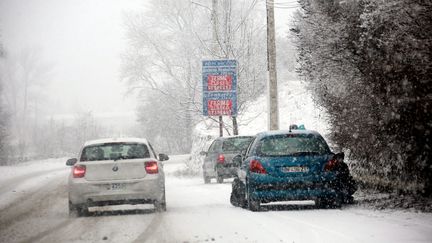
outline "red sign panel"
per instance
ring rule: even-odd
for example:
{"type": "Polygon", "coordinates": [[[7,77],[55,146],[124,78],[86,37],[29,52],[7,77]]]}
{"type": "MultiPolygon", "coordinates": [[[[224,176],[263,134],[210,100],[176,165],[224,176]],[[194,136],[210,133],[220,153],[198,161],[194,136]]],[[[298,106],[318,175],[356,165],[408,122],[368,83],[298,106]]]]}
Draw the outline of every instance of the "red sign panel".
{"type": "Polygon", "coordinates": [[[219,91],[232,90],[232,76],[230,75],[208,75],[207,77],[208,91],[219,91]]]}
{"type": "Polygon", "coordinates": [[[228,115],[232,115],[232,101],[231,99],[229,100],[209,100],[207,101],[208,113],[209,116],[217,116],[228,115]]]}

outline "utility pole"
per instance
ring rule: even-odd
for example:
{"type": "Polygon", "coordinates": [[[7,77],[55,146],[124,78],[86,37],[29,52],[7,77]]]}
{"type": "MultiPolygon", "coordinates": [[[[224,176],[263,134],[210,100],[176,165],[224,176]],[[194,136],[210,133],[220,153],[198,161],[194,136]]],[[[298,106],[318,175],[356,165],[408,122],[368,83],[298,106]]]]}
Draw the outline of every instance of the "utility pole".
{"type": "MultiPolygon", "coordinates": [[[[212,48],[213,54],[217,52],[218,49],[217,44],[217,7],[218,5],[217,0],[212,0],[212,8],[211,10],[212,14],[212,18],[213,30],[212,37],[213,43],[212,48]]],[[[219,116],[219,136],[222,137],[223,137],[223,117],[221,116],[219,116]]]]}
{"type": "MultiPolygon", "coordinates": [[[[225,57],[226,59],[230,59],[229,54],[230,53],[231,41],[230,43],[231,38],[227,35],[232,32],[227,29],[230,28],[231,22],[231,15],[230,17],[231,11],[230,11],[232,4],[232,0],[227,0],[229,1],[225,1],[225,6],[223,7],[226,11],[225,12],[224,20],[225,19],[224,27],[225,27],[224,35],[225,51],[225,57]]],[[[235,116],[231,116],[232,120],[233,130],[233,135],[237,135],[239,134],[238,130],[237,115],[233,115],[235,116]]],[[[237,85],[238,83],[238,70],[237,72],[237,85]]],[[[238,96],[237,99],[238,101],[238,96]]]]}
{"type": "Polygon", "coordinates": [[[267,57],[269,77],[268,89],[269,91],[269,130],[279,130],[279,122],[278,99],[277,81],[276,60],[276,55],[275,32],[274,7],[274,0],[266,1],[267,19],[267,57]]]}

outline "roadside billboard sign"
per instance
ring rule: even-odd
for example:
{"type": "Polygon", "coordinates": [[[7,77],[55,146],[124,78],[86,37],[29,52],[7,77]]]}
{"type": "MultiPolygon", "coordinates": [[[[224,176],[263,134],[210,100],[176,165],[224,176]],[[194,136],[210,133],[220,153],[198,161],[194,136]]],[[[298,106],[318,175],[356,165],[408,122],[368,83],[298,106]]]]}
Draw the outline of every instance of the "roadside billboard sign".
{"type": "Polygon", "coordinates": [[[203,101],[203,112],[204,116],[237,116],[237,60],[206,60],[202,62],[203,101]]]}

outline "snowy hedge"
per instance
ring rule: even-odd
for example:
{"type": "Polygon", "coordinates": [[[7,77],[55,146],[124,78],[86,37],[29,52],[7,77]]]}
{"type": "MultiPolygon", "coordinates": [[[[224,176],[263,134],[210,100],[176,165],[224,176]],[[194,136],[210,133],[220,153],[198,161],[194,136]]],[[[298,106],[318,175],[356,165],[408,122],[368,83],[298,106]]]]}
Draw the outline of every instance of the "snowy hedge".
{"type": "Polygon", "coordinates": [[[297,19],[297,25],[291,30],[298,38],[300,72],[314,93],[316,102],[327,109],[332,127],[332,140],[351,151],[351,157],[357,161],[355,167],[359,179],[377,186],[413,193],[432,194],[432,136],[432,87],[431,83],[432,71],[432,2],[419,0],[390,0],[386,1],[364,0],[350,1],[328,0],[301,0],[302,10],[297,19]]]}

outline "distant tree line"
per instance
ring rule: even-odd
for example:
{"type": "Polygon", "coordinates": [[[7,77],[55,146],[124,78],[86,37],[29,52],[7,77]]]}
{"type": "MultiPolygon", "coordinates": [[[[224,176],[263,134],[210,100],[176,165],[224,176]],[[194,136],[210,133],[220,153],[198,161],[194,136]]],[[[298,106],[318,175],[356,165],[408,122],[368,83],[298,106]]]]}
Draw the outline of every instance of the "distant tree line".
{"type": "Polygon", "coordinates": [[[296,35],[299,52],[299,73],[308,83],[317,103],[327,110],[332,128],[332,140],[349,151],[350,158],[354,160],[353,169],[360,180],[367,184],[406,193],[432,194],[432,79],[432,0],[351,0],[347,1],[333,0],[299,0],[301,10],[297,16],[295,25],[291,30],[296,35]]]}
{"type": "MultiPolygon", "coordinates": [[[[7,130],[8,114],[6,113],[2,97],[3,91],[3,87],[1,79],[1,75],[0,77],[0,165],[4,163],[6,161],[7,157],[8,134],[7,130]]],[[[4,59],[4,49],[2,44],[0,41],[0,60],[4,59]]]]}
{"type": "Polygon", "coordinates": [[[97,121],[91,112],[84,112],[78,113],[73,117],[61,119],[49,116],[48,112],[44,109],[49,101],[45,99],[44,87],[50,80],[50,66],[43,61],[36,50],[26,49],[18,53],[11,53],[7,48],[0,45],[0,165],[6,165],[29,160],[68,156],[75,156],[81,145],[87,140],[103,137],[106,131],[97,121]]]}

